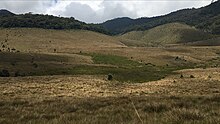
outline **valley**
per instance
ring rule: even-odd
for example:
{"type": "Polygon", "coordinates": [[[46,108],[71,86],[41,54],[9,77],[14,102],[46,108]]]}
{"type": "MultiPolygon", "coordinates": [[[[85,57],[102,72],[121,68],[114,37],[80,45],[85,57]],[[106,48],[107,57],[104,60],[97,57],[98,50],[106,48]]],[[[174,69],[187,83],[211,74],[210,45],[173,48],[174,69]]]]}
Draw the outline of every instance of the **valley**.
{"type": "MultiPolygon", "coordinates": [[[[102,34],[89,31],[77,30],[58,30],[19,28],[1,29],[0,42],[5,46],[1,48],[0,57],[0,69],[8,71],[10,77],[0,77],[0,110],[1,116],[0,123],[87,123],[88,121],[92,123],[186,123],[219,123],[218,117],[220,113],[219,105],[220,67],[220,46],[210,44],[200,44],[211,40],[214,41],[209,43],[214,43],[219,42],[217,36],[206,35],[209,40],[205,38],[198,41],[192,41],[175,39],[170,42],[163,42],[156,40],[162,44],[145,44],[147,40],[141,37],[137,34],[133,34],[131,38],[140,37],[136,39],[129,40],[127,35],[131,35],[130,33],[120,36],[109,36],[102,34]],[[135,112],[136,110],[141,118],[139,118],[135,112]],[[122,41],[129,41],[131,45],[122,41]],[[109,74],[114,79],[109,79],[109,74]]],[[[175,33],[175,28],[171,28],[175,33]]],[[[180,33],[181,36],[185,34],[180,33]]]]}
{"type": "MultiPolygon", "coordinates": [[[[48,15],[47,12],[41,14],[37,14],[30,12],[22,14],[14,13],[6,10],[10,4],[4,4],[6,7],[0,10],[0,124],[119,124],[220,124],[220,27],[220,1],[212,1],[212,3],[200,8],[188,8],[179,10],[163,15],[152,17],[144,17],[133,19],[126,17],[120,17],[100,23],[86,23],[78,20],[71,16],[63,17],[59,14],[55,15],[48,15]]],[[[94,10],[85,4],[66,1],[72,3],[65,7],[62,5],[59,11],[69,8],[84,18],[89,19],[90,15],[85,15],[84,11],[77,11],[85,7],[90,11],[94,10]],[[76,11],[72,8],[68,6],[77,4],[76,11]]],[[[127,7],[120,9],[122,4],[112,4],[109,8],[113,7],[114,11],[103,11],[101,15],[92,14],[93,18],[112,17],[105,13],[110,12],[111,15],[117,14],[121,14],[117,9],[125,11],[127,7]]],[[[56,0],[49,4],[44,4],[50,1],[36,1],[43,6],[50,5],[49,11],[56,10],[63,1],[56,0]]],[[[23,5],[19,10],[28,5],[27,2],[22,0],[14,4],[23,5]]],[[[97,4],[100,8],[105,10],[106,4],[97,4]]],[[[129,7],[129,15],[136,11],[129,7]]]]}

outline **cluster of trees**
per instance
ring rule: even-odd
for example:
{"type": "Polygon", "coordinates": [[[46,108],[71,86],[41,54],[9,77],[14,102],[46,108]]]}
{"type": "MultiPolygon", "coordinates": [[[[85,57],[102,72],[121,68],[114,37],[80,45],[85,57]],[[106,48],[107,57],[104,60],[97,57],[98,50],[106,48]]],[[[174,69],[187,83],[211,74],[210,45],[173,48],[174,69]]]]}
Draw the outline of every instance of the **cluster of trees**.
{"type": "Polygon", "coordinates": [[[12,14],[1,14],[0,12],[0,27],[7,28],[22,27],[35,28],[54,29],[78,29],[89,30],[101,33],[108,34],[109,34],[101,25],[93,24],[87,24],[83,22],[81,22],[77,20],[72,17],[70,18],[58,17],[50,15],[32,14],[31,13],[18,15],[12,14]]]}

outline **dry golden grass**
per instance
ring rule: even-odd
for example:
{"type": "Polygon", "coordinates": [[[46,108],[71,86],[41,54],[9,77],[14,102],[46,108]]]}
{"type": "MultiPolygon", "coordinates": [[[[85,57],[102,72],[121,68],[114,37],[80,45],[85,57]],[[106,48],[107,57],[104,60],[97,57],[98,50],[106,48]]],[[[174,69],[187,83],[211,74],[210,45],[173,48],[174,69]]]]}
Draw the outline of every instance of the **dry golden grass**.
{"type": "Polygon", "coordinates": [[[220,56],[217,54],[220,50],[220,47],[193,47],[187,46],[189,47],[181,46],[176,46],[174,47],[134,47],[120,48],[104,49],[98,50],[94,49],[93,52],[103,53],[106,54],[110,54],[128,57],[128,58],[132,58],[134,60],[145,63],[151,63],[157,65],[162,65],[171,64],[171,65],[175,64],[179,65],[177,64],[181,61],[175,61],[176,56],[177,57],[181,58],[181,59],[183,63],[186,59],[186,62],[192,63],[196,63],[205,62],[209,60],[220,56]]]}
{"type": "Polygon", "coordinates": [[[0,41],[3,42],[7,39],[7,44],[10,49],[14,48],[22,52],[29,53],[40,53],[46,54],[51,53],[55,53],[59,55],[67,54],[71,56],[72,53],[93,53],[110,54],[128,57],[134,60],[146,63],[151,63],[157,65],[161,65],[172,64],[174,60],[177,56],[188,62],[195,63],[201,62],[209,60],[218,56],[216,53],[220,52],[220,47],[195,47],[187,46],[187,47],[179,45],[175,46],[157,47],[129,47],[120,42],[120,38],[108,36],[105,35],[88,31],[73,30],[65,31],[50,30],[38,29],[25,29],[27,28],[22,29],[0,29],[1,36],[0,37],[0,41]],[[6,37],[8,33],[8,38],[6,37]],[[56,51],[53,50],[56,49],[56,51]]]}
{"type": "Polygon", "coordinates": [[[7,96],[4,98],[10,97],[14,98],[15,97],[25,98],[29,99],[36,98],[71,97],[79,98],[96,97],[110,97],[141,95],[155,95],[159,94],[168,95],[204,95],[216,95],[220,94],[220,71],[219,67],[214,69],[198,69],[186,70],[178,71],[179,74],[173,75],[161,80],[143,83],[128,84],[115,81],[111,82],[107,81],[107,77],[103,76],[50,76],[28,77],[2,78],[0,79],[1,89],[1,96],[7,96]],[[183,78],[179,78],[182,73],[183,78]],[[194,75],[193,79],[190,75],[194,75]]]}
{"type": "Polygon", "coordinates": [[[89,31],[77,30],[65,30],[67,31],[59,30],[55,30],[35,29],[31,29],[23,28],[25,29],[18,28],[14,28],[16,29],[0,29],[0,41],[5,41],[5,39],[8,39],[8,43],[10,47],[10,48],[14,48],[23,52],[34,52],[53,53],[55,48],[57,53],[58,52],[69,52],[71,53],[76,52],[80,52],[80,50],[85,50],[93,48],[100,49],[98,48],[119,47],[124,47],[124,45],[114,38],[109,36],[89,31]]]}
{"type": "Polygon", "coordinates": [[[30,77],[0,78],[0,116],[1,114],[0,122],[3,123],[141,123],[138,118],[132,105],[133,102],[144,123],[197,123],[220,123],[219,117],[220,111],[219,107],[220,103],[219,98],[220,93],[219,69],[187,70],[181,70],[179,75],[175,75],[166,78],[159,81],[148,82],[140,84],[131,84],[116,82],[105,81],[105,76],[54,76],[30,77]],[[196,77],[201,74],[212,74],[213,78],[206,79],[202,77],[196,77]],[[199,74],[193,78],[187,77],[193,74],[199,74]],[[178,77],[181,74],[185,74],[183,78],[178,77]]]}
{"type": "Polygon", "coordinates": [[[121,36],[121,40],[126,44],[130,46],[136,46],[135,43],[136,40],[139,43],[136,45],[155,46],[167,44],[186,43],[189,42],[206,40],[209,39],[213,38],[213,35],[201,31],[196,29],[195,28],[185,24],[177,23],[171,23],[163,25],[144,31],[132,31],[125,34],[121,36]]]}

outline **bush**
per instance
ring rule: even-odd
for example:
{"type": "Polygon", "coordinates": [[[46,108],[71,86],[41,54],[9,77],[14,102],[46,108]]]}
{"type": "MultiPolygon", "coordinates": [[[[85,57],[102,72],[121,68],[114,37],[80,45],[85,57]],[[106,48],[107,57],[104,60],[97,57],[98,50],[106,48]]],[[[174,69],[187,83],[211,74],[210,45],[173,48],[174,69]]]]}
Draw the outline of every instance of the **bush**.
{"type": "Polygon", "coordinates": [[[39,66],[35,63],[33,63],[34,68],[37,68],[39,66]]]}
{"type": "Polygon", "coordinates": [[[180,59],[179,58],[178,55],[175,59],[176,60],[180,59]]]}
{"type": "Polygon", "coordinates": [[[16,62],[11,62],[11,65],[14,66],[16,65],[16,62]]]}
{"type": "Polygon", "coordinates": [[[113,75],[112,74],[108,74],[107,80],[110,80],[108,81],[113,80],[113,75]]]}
{"type": "Polygon", "coordinates": [[[181,73],[180,78],[183,78],[183,75],[181,73]]]}
{"type": "Polygon", "coordinates": [[[16,71],[14,76],[16,77],[21,76],[20,72],[18,71],[16,71]]]}
{"type": "Polygon", "coordinates": [[[0,77],[9,77],[10,75],[9,71],[4,69],[0,72],[0,77]]]}
{"type": "Polygon", "coordinates": [[[190,78],[196,78],[192,75],[190,75],[190,78]]]}

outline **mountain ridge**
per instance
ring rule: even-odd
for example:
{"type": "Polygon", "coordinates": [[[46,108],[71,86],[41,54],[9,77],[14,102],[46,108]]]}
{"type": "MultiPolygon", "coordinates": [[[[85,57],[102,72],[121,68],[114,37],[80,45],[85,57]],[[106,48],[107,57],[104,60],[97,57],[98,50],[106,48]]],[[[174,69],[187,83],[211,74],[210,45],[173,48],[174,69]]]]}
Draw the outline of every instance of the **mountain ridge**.
{"type": "Polygon", "coordinates": [[[5,9],[0,9],[0,16],[10,16],[15,15],[15,14],[5,9]]]}
{"type": "MultiPolygon", "coordinates": [[[[172,12],[166,15],[159,16],[148,18],[149,17],[144,17],[135,19],[134,18],[132,22],[130,22],[130,25],[123,25],[118,26],[113,24],[115,23],[114,19],[100,24],[102,25],[102,26],[111,32],[116,32],[113,34],[124,34],[124,33],[136,30],[136,31],[140,30],[142,31],[150,29],[154,27],[168,23],[179,22],[187,24],[203,30],[206,31],[216,34],[220,34],[218,27],[220,27],[220,25],[218,23],[220,20],[220,1],[217,1],[207,6],[196,9],[195,8],[189,9],[184,9],[172,12]],[[209,27],[209,25],[213,25],[214,23],[214,26],[217,22],[217,27],[209,27]],[[110,28],[108,27],[118,27],[120,28],[113,29],[113,30],[110,28]],[[210,20],[212,20],[211,24],[210,24],[210,20]],[[215,20],[214,20],[211,18],[215,18],[215,20]],[[124,27],[122,28],[121,29],[120,27],[124,27]]],[[[126,22],[121,22],[121,24],[126,24],[126,22]]]]}

